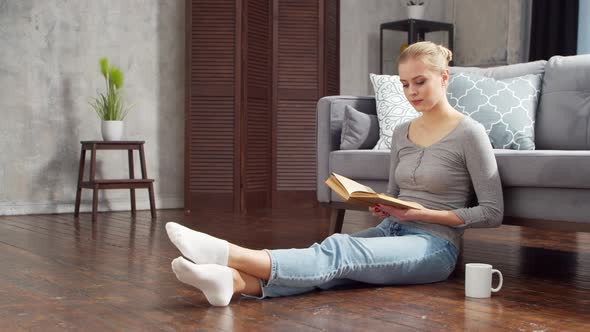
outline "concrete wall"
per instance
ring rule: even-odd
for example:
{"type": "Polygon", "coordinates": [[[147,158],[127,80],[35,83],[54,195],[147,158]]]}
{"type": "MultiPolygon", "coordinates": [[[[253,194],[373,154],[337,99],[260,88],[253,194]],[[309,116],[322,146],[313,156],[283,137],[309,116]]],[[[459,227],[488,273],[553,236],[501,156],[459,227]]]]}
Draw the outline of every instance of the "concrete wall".
{"type": "Polygon", "coordinates": [[[530,23],[528,23],[530,0],[502,0],[498,1],[478,0],[455,0],[450,2],[453,14],[450,21],[454,22],[456,32],[455,45],[455,65],[464,66],[478,66],[485,67],[524,62],[528,57],[528,48],[530,23]]]}
{"type": "MultiPolygon", "coordinates": [[[[126,100],[136,105],[125,121],[125,140],[146,140],[147,169],[149,177],[155,178],[157,208],[181,207],[183,190],[184,34],[184,1],[132,0],[119,1],[115,0],[88,1],[0,0],[0,115],[0,214],[73,212],[81,140],[100,140],[100,120],[87,103],[105,84],[98,67],[98,59],[104,55],[124,71],[126,100]]],[[[100,151],[97,178],[123,178],[128,175],[126,152],[100,151]]],[[[100,209],[129,209],[129,190],[102,191],[100,209]]],[[[145,190],[137,190],[137,208],[149,208],[145,190]]],[[[84,190],[82,211],[88,211],[91,204],[91,191],[84,190]]],[[[141,173],[136,162],[136,175],[141,173]]]]}
{"type": "MultiPolygon", "coordinates": [[[[342,95],[367,95],[374,94],[369,78],[369,73],[379,73],[379,27],[381,23],[390,22],[405,19],[407,14],[405,8],[399,0],[340,0],[340,19],[341,29],[340,52],[341,83],[340,87],[342,95]]],[[[384,36],[384,73],[396,73],[395,60],[399,54],[400,45],[407,42],[407,34],[401,32],[385,31],[384,36]]],[[[447,13],[447,0],[429,1],[424,17],[435,20],[445,20],[447,13]]],[[[440,39],[446,35],[438,33],[434,37],[440,39]]]]}
{"type": "MultiPolygon", "coordinates": [[[[528,57],[527,49],[528,41],[528,25],[527,16],[531,0],[501,0],[497,1],[479,0],[427,0],[425,19],[455,23],[455,66],[491,66],[521,62],[528,57]]],[[[405,8],[400,1],[390,0],[341,0],[341,93],[352,95],[372,95],[373,91],[368,75],[379,71],[379,25],[384,22],[400,20],[407,18],[405,8]]],[[[385,73],[396,73],[395,62],[401,44],[406,43],[407,35],[401,32],[391,32],[384,36],[385,73]]],[[[446,44],[446,33],[427,34],[427,39],[439,43],[446,44]]]]}
{"type": "Polygon", "coordinates": [[[590,13],[590,0],[579,0],[579,10],[578,27],[577,54],[590,54],[590,19],[589,21],[590,13]]]}

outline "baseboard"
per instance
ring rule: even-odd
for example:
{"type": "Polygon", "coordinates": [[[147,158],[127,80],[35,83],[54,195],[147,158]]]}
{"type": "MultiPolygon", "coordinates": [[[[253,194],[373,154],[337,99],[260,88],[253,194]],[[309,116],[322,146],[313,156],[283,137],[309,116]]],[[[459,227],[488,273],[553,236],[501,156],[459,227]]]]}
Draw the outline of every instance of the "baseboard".
{"type": "MultiPolygon", "coordinates": [[[[55,202],[37,203],[29,202],[14,204],[16,203],[0,203],[0,215],[14,215],[37,214],[49,214],[74,213],[75,205],[75,201],[70,202],[55,202]]],[[[130,211],[130,201],[128,197],[127,199],[110,199],[100,200],[98,206],[98,211],[130,211]]],[[[184,202],[182,197],[158,197],[156,194],[156,209],[168,209],[183,208],[184,202]]],[[[149,198],[136,197],[136,206],[137,210],[150,210],[149,198]]],[[[82,201],[80,207],[80,212],[91,212],[92,208],[92,201],[82,201]]]]}

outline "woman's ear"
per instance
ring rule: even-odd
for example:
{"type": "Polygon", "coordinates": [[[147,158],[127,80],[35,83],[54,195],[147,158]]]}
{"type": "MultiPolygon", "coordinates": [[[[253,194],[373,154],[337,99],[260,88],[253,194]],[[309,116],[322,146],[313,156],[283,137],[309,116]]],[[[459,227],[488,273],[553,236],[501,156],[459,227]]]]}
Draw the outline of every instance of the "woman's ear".
{"type": "Polygon", "coordinates": [[[442,85],[443,87],[447,87],[449,78],[449,72],[448,68],[442,71],[442,85]]]}

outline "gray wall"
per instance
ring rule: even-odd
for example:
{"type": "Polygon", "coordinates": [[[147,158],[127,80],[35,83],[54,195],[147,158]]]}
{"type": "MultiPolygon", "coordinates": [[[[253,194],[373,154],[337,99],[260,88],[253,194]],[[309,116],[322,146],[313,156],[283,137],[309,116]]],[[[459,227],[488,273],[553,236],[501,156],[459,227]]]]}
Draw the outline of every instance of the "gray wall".
{"type": "MultiPolygon", "coordinates": [[[[147,174],[155,180],[157,208],[182,207],[183,189],[184,53],[184,1],[132,0],[113,0],[91,1],[0,0],[0,113],[0,214],[73,212],[81,140],[100,139],[100,120],[87,103],[105,83],[98,70],[98,59],[105,55],[124,72],[126,100],[136,105],[125,121],[125,140],[146,140],[147,174]]],[[[128,175],[126,152],[99,151],[97,178],[123,178],[128,175]]],[[[129,209],[129,190],[113,190],[100,193],[101,209],[129,209]]],[[[146,190],[137,190],[137,208],[149,208],[146,190]]],[[[82,210],[89,211],[91,199],[90,191],[84,190],[82,210]]],[[[141,174],[137,162],[136,174],[141,174]]]]}
{"type": "MultiPolygon", "coordinates": [[[[369,73],[379,73],[379,27],[381,23],[406,19],[406,11],[399,0],[340,0],[340,23],[341,27],[340,54],[340,90],[342,95],[367,95],[374,94],[369,78],[369,73]]],[[[391,55],[384,59],[384,73],[395,73],[395,59],[399,53],[399,46],[407,41],[407,33],[388,31],[384,33],[384,55],[391,55]]],[[[425,16],[430,19],[439,20],[445,20],[447,7],[446,0],[429,1],[425,16]]],[[[433,37],[440,39],[445,36],[442,32],[433,37]]]]}
{"type": "Polygon", "coordinates": [[[579,0],[579,12],[578,25],[577,54],[590,54],[590,20],[587,19],[590,17],[590,0],[579,0]]]}
{"type": "Polygon", "coordinates": [[[455,65],[464,66],[477,66],[486,67],[524,62],[528,57],[528,51],[530,22],[528,20],[531,0],[499,0],[495,1],[481,0],[454,0],[449,3],[453,14],[449,20],[455,23],[456,39],[455,65]]]}
{"type": "MultiPolygon", "coordinates": [[[[500,0],[496,1],[480,0],[426,0],[426,11],[424,19],[455,23],[455,50],[454,54],[455,66],[493,66],[521,62],[528,57],[526,51],[528,43],[527,20],[530,0],[500,0]]],[[[395,0],[341,0],[341,94],[354,95],[372,95],[373,91],[369,78],[369,73],[377,73],[379,69],[379,27],[380,23],[406,19],[406,10],[401,1],[395,0]]],[[[396,73],[395,59],[399,54],[400,45],[407,42],[407,35],[402,32],[389,32],[384,35],[384,55],[387,55],[384,67],[384,73],[396,73]]],[[[446,32],[427,34],[427,39],[440,43],[446,44],[446,32]]]]}

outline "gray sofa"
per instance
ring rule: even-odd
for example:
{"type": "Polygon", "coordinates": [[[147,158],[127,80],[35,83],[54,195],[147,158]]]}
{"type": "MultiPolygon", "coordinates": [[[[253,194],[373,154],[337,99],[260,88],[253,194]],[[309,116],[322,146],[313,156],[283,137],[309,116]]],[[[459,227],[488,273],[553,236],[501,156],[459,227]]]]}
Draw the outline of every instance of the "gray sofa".
{"type": "MultiPolygon", "coordinates": [[[[567,230],[590,231],[590,54],[566,57],[556,56],[547,61],[540,61],[489,68],[452,67],[450,72],[474,72],[484,76],[501,79],[535,73],[543,73],[542,89],[536,114],[535,131],[536,150],[494,150],[503,186],[505,209],[504,223],[528,226],[557,228],[567,230]]],[[[332,208],[332,232],[340,232],[346,209],[358,209],[358,207],[345,205],[323,182],[332,171],[338,173],[368,185],[379,192],[385,192],[388,181],[390,155],[388,150],[339,150],[343,116],[346,105],[350,105],[359,111],[369,114],[376,114],[375,97],[341,96],[331,96],[320,99],[317,105],[317,198],[321,205],[332,208]]]]}

